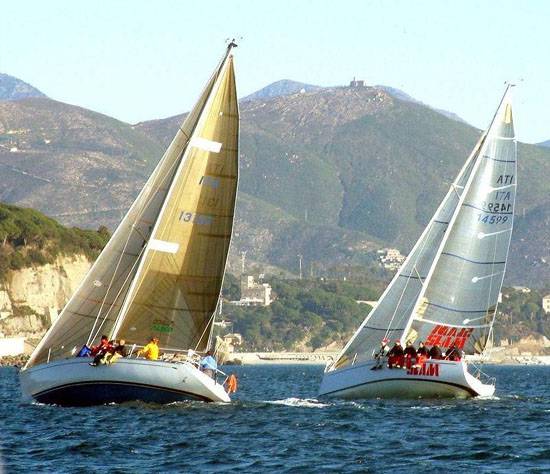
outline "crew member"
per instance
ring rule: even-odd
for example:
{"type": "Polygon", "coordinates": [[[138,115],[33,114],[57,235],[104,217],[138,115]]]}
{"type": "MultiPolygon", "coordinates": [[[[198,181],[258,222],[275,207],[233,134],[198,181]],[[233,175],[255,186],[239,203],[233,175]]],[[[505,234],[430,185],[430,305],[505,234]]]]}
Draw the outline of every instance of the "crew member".
{"type": "Polygon", "coordinates": [[[108,348],[109,344],[109,341],[107,336],[102,334],[99,344],[92,346],[91,351],[91,356],[95,357],[99,352],[106,352],[108,348]]]}
{"type": "Polygon", "coordinates": [[[397,340],[392,348],[388,353],[388,366],[390,369],[394,367],[401,368],[404,364],[404,351],[401,344],[400,340],[397,340]]]}
{"type": "Polygon", "coordinates": [[[91,355],[95,357],[89,365],[93,366],[97,366],[98,364],[103,362],[103,358],[112,350],[113,346],[111,342],[110,342],[105,334],[101,338],[100,343],[92,348],[91,355]]]}
{"type": "Polygon", "coordinates": [[[217,370],[217,364],[216,360],[213,355],[213,351],[208,350],[204,358],[200,362],[200,369],[206,374],[212,378],[214,378],[217,370]]]}
{"type": "Polygon", "coordinates": [[[118,342],[109,353],[105,355],[104,359],[104,363],[108,364],[112,364],[116,362],[120,357],[127,357],[127,352],[125,346],[125,340],[121,338],[118,342]]]}
{"type": "Polygon", "coordinates": [[[156,337],[152,337],[147,345],[142,349],[138,351],[137,355],[142,356],[149,360],[157,360],[159,356],[159,349],[158,345],[159,339],[156,337]]]}
{"type": "Polygon", "coordinates": [[[416,365],[418,366],[422,366],[425,362],[429,355],[429,352],[422,341],[419,341],[419,346],[417,350],[417,361],[416,365]]]}
{"type": "Polygon", "coordinates": [[[457,344],[453,344],[446,352],[444,357],[448,360],[455,361],[460,361],[461,359],[461,352],[456,345],[457,344]]]}
{"type": "Polygon", "coordinates": [[[405,365],[408,369],[412,366],[410,365],[415,365],[417,360],[417,352],[413,345],[412,341],[407,341],[406,346],[404,350],[404,355],[405,365]]]}
{"type": "Polygon", "coordinates": [[[438,345],[436,344],[432,346],[432,347],[429,351],[429,357],[432,359],[442,359],[443,357],[442,352],[438,345]]]}
{"type": "Polygon", "coordinates": [[[383,338],[379,349],[374,355],[376,362],[372,369],[370,370],[374,370],[381,369],[383,366],[383,362],[384,358],[388,355],[389,349],[388,345],[389,339],[385,338],[383,338]]]}

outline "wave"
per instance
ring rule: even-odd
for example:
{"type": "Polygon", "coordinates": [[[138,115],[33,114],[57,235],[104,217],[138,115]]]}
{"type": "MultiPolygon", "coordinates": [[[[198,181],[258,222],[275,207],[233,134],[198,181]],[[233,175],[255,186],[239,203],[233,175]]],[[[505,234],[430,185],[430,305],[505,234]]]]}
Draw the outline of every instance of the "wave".
{"type": "Polygon", "coordinates": [[[332,405],[327,403],[323,403],[315,399],[304,399],[292,397],[280,400],[265,401],[265,403],[278,405],[282,405],[295,407],[318,408],[322,408],[327,407],[332,405]]]}

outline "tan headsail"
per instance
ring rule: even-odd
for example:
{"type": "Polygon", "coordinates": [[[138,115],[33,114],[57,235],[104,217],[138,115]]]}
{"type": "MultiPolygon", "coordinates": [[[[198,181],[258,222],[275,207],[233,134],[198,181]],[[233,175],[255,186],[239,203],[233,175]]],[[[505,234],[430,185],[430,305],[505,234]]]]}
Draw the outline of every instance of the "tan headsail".
{"type": "MultiPolygon", "coordinates": [[[[200,166],[189,166],[193,163],[201,164],[195,153],[202,150],[209,169],[203,168],[200,197],[196,205],[195,214],[221,214],[228,209],[227,222],[217,218],[207,225],[192,221],[193,235],[206,230],[213,235],[219,227],[225,226],[227,237],[219,240],[225,250],[217,253],[223,256],[223,264],[217,279],[218,284],[211,287],[213,293],[220,286],[228,248],[237,183],[238,154],[237,149],[238,123],[238,112],[231,49],[235,44],[231,42],[224,56],[208,82],[195,106],[189,114],[149,179],[108,243],[79,287],[28,360],[27,367],[46,361],[68,356],[74,348],[86,342],[91,343],[101,333],[113,333],[116,321],[121,322],[121,309],[129,303],[129,288],[136,288],[135,282],[138,269],[150,268],[143,265],[145,255],[149,256],[151,237],[154,228],[158,229],[155,240],[171,242],[168,232],[169,222],[165,220],[163,225],[155,226],[156,221],[162,221],[161,209],[173,209],[178,206],[176,199],[167,204],[169,189],[180,189],[176,184],[197,175],[200,166]],[[227,137],[218,153],[207,152],[196,146],[189,146],[192,137],[199,139],[190,145],[210,146],[215,140],[203,140],[207,136],[221,136],[222,128],[227,137]],[[214,174],[232,173],[231,185],[214,174]],[[215,183],[220,179],[218,189],[211,186],[209,191],[205,191],[207,183],[215,183]],[[219,202],[227,200],[222,212],[218,212],[219,202]],[[216,106],[218,110],[219,123],[214,117],[216,106]],[[202,133],[197,132],[200,124],[202,133]],[[186,166],[180,166],[185,159],[186,166]],[[228,112],[234,111],[232,118],[228,112]],[[210,120],[202,119],[208,115],[210,120]]],[[[139,334],[154,331],[155,317],[151,319],[139,334]]],[[[191,243],[194,256],[202,250],[209,254],[214,251],[191,243]]],[[[143,342],[131,325],[127,339],[143,342]]],[[[165,333],[164,341],[172,334],[170,343],[174,342],[173,334],[165,333]]],[[[202,318],[207,322],[211,317],[205,313],[202,318]]],[[[187,192],[181,190],[176,195],[185,196],[187,192]]],[[[193,212],[192,207],[185,207],[185,212],[193,212]]],[[[157,325],[155,334],[164,328],[157,325]]],[[[138,278],[143,282],[144,272],[138,278]]],[[[207,334],[207,324],[202,322],[207,334]]],[[[219,264],[212,273],[219,271],[219,264]]],[[[186,324],[178,324],[178,330],[186,324]]],[[[188,291],[190,297],[196,292],[188,291]]],[[[193,203],[185,201],[186,206],[193,203]]]]}
{"type": "Polygon", "coordinates": [[[154,334],[160,338],[162,345],[170,347],[205,349],[221,286],[231,235],[236,194],[238,167],[238,107],[232,58],[229,57],[200,118],[170,189],[148,244],[142,264],[115,332],[127,340],[135,342],[142,341],[154,334]]]}

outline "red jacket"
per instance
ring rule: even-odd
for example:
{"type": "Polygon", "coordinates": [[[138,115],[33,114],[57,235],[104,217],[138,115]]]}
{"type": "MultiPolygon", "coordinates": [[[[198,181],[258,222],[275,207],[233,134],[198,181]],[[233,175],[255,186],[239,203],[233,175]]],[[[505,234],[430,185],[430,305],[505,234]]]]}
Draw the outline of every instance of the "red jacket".
{"type": "Polygon", "coordinates": [[[91,355],[94,356],[98,355],[100,353],[104,354],[104,353],[108,352],[111,348],[112,347],[109,341],[99,341],[101,342],[97,345],[92,347],[91,351],[91,355]]]}

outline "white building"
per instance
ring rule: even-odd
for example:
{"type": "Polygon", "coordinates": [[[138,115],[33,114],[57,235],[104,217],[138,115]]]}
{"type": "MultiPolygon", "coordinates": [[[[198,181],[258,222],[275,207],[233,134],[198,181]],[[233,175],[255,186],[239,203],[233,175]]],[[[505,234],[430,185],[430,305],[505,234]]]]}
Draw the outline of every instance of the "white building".
{"type": "Polygon", "coordinates": [[[550,313],[550,293],[542,298],[542,304],[543,310],[546,314],[550,313]]]}
{"type": "Polygon", "coordinates": [[[379,259],[383,267],[390,270],[397,270],[401,265],[404,261],[406,257],[402,255],[398,249],[392,248],[385,248],[377,251],[380,256],[379,259]]]}
{"type": "Polygon", "coordinates": [[[0,337],[0,357],[9,356],[14,356],[19,355],[24,353],[25,343],[24,345],[25,337],[0,337]]]}
{"type": "Polygon", "coordinates": [[[230,303],[241,306],[269,306],[272,301],[271,297],[272,289],[269,284],[256,282],[253,276],[248,275],[241,278],[241,299],[238,301],[233,301],[230,303]]]}

